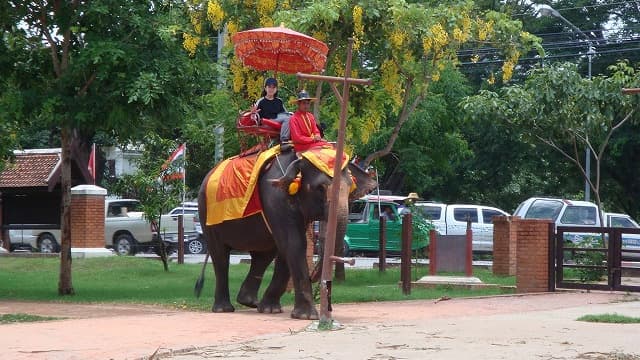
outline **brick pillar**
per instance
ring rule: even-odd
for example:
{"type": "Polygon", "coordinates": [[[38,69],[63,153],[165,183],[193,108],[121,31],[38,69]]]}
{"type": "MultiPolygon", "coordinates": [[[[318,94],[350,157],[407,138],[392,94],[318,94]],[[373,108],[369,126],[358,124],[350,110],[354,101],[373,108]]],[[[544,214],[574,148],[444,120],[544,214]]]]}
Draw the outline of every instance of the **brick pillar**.
{"type": "Polygon", "coordinates": [[[512,276],[516,275],[517,234],[518,222],[519,217],[505,216],[495,216],[492,218],[493,224],[493,272],[495,275],[508,276],[512,276]]]}
{"type": "Polygon", "coordinates": [[[534,219],[516,219],[517,225],[517,247],[516,270],[516,287],[518,293],[539,292],[547,292],[549,277],[548,247],[549,225],[552,220],[534,219]]]}
{"type": "Polygon", "coordinates": [[[80,185],[71,188],[71,236],[73,248],[105,248],[105,203],[106,189],[92,185],[80,185]]]}

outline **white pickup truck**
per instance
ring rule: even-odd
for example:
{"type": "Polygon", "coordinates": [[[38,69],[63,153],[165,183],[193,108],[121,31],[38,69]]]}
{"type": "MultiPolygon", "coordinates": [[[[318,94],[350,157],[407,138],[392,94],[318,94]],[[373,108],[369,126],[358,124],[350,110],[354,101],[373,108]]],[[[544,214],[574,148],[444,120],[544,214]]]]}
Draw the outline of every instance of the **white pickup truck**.
{"type": "Polygon", "coordinates": [[[453,204],[448,204],[418,201],[414,205],[421,210],[423,216],[432,222],[437,232],[441,235],[466,235],[467,221],[471,221],[472,237],[472,248],[473,252],[482,253],[488,253],[493,251],[493,225],[492,220],[493,216],[508,216],[508,213],[500,209],[493,207],[481,205],[453,204]]]}
{"type": "MultiPolygon", "coordinates": [[[[154,246],[154,240],[157,234],[153,229],[149,221],[145,218],[144,213],[140,211],[140,201],[133,199],[105,199],[105,247],[112,248],[120,255],[132,255],[141,250],[148,249],[154,246]]],[[[60,250],[60,230],[51,228],[45,229],[37,225],[36,228],[20,230],[9,230],[9,236],[12,249],[21,248],[29,248],[44,252],[56,252],[60,250]]],[[[163,215],[161,220],[160,229],[163,239],[170,250],[177,248],[177,235],[178,231],[177,216],[163,215]]],[[[198,236],[193,215],[184,214],[185,243],[198,236]]]]}
{"type": "MultiPolygon", "coordinates": [[[[594,203],[586,201],[579,201],[555,198],[532,197],[521,203],[515,211],[514,216],[519,216],[526,219],[551,219],[558,226],[599,227],[601,223],[598,215],[598,208],[594,203]]],[[[639,228],[638,224],[627,214],[612,213],[604,212],[602,217],[606,227],[639,228]]],[[[622,234],[622,246],[623,250],[627,249],[640,250],[640,235],[636,234],[622,234]]],[[[583,233],[569,233],[564,235],[565,240],[573,242],[579,240],[583,233]]],[[[622,251],[622,258],[640,258],[640,254],[622,251]]]]}

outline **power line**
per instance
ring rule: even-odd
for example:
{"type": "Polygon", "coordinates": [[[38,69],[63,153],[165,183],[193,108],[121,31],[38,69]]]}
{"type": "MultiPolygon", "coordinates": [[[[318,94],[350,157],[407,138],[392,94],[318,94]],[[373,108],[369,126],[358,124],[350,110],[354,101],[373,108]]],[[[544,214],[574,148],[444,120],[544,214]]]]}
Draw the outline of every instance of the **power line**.
{"type": "MultiPolygon", "coordinates": [[[[612,7],[620,5],[626,5],[634,3],[636,3],[639,1],[621,1],[623,2],[619,2],[607,4],[600,4],[588,5],[573,7],[559,8],[555,8],[555,10],[559,11],[578,10],[588,8],[608,7],[612,7]]],[[[531,13],[526,12],[524,13],[520,13],[511,15],[514,17],[519,17],[524,16],[531,15],[531,13]]]]}

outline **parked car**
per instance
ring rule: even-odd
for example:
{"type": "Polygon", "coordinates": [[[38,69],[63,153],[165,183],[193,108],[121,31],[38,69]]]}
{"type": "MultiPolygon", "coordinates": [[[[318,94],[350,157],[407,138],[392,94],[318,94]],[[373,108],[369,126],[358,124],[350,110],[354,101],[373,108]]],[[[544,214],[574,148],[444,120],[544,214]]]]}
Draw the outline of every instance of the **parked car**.
{"type": "MultiPolygon", "coordinates": [[[[604,220],[608,227],[615,227],[635,229],[640,229],[640,225],[627,214],[619,213],[604,213],[603,216],[604,220]]],[[[622,253],[621,255],[623,259],[636,260],[640,260],[640,253],[625,252],[624,250],[640,250],[640,234],[622,234],[622,253]]]]}
{"type": "Polygon", "coordinates": [[[471,221],[472,239],[472,248],[475,253],[489,253],[493,251],[493,225],[492,220],[493,216],[508,216],[508,213],[498,208],[481,205],[455,204],[448,204],[419,201],[414,204],[422,213],[422,215],[433,223],[437,232],[441,235],[462,235],[466,234],[467,222],[471,221]]]}
{"type": "MultiPolygon", "coordinates": [[[[400,253],[401,249],[402,217],[400,213],[400,204],[404,202],[405,197],[395,196],[376,196],[368,195],[352,203],[349,208],[348,221],[346,233],[344,240],[344,254],[348,257],[351,253],[360,251],[375,252],[379,251],[380,213],[387,209],[389,215],[386,221],[386,250],[390,252],[400,253]]],[[[428,241],[422,240],[412,241],[412,250],[424,249],[428,245],[428,241]]]]}
{"type": "Polygon", "coordinates": [[[30,250],[35,250],[44,253],[54,253],[59,251],[60,247],[60,230],[56,228],[44,229],[42,224],[28,224],[33,228],[21,229],[13,229],[9,230],[9,235],[10,247],[12,251],[17,249],[30,250]]]}
{"type": "MultiPolygon", "coordinates": [[[[141,211],[141,205],[139,201],[134,199],[120,199],[106,198],[105,203],[105,247],[112,248],[120,255],[133,255],[138,251],[155,246],[154,239],[157,233],[141,211]]],[[[36,250],[42,252],[58,252],[60,248],[60,225],[34,224],[25,225],[25,229],[13,229],[8,231],[12,249],[21,249],[36,250]]],[[[197,249],[201,237],[197,230],[199,223],[196,219],[197,215],[189,214],[185,216],[185,248],[197,249]]],[[[163,215],[162,228],[165,243],[169,249],[175,248],[177,241],[177,215],[163,215]]]]}
{"type": "Polygon", "coordinates": [[[514,212],[514,216],[519,216],[525,219],[552,219],[557,226],[572,226],[595,227],[600,226],[600,219],[598,215],[598,209],[596,205],[587,201],[581,201],[556,198],[532,197],[522,202],[514,212]]]}
{"type": "MultiPolygon", "coordinates": [[[[596,205],[588,201],[570,200],[558,198],[532,197],[520,203],[513,215],[518,216],[524,219],[549,219],[553,221],[556,226],[589,227],[597,227],[601,226],[600,219],[598,215],[598,209],[596,205]]],[[[586,236],[595,236],[595,233],[564,233],[564,240],[570,243],[579,243],[586,236]]]]}
{"type": "Polygon", "coordinates": [[[195,229],[195,233],[185,231],[185,253],[192,254],[204,254],[207,250],[207,245],[202,236],[202,227],[199,218],[197,202],[183,202],[180,206],[176,207],[163,216],[163,221],[177,221],[177,215],[183,214],[186,216],[193,216],[193,218],[195,229]]]}
{"type": "MultiPolygon", "coordinates": [[[[532,197],[522,202],[515,211],[514,216],[519,216],[526,219],[551,219],[556,226],[593,227],[600,227],[601,224],[597,206],[593,202],[570,200],[558,198],[532,197]]],[[[608,213],[603,213],[604,227],[619,227],[638,228],[638,224],[626,214],[608,213]]],[[[622,234],[622,249],[640,249],[640,235],[636,234],[622,234]]],[[[579,242],[584,236],[596,236],[599,234],[593,233],[565,233],[564,238],[567,242],[575,243],[579,242]]],[[[640,258],[640,254],[623,252],[623,258],[640,258]]]]}

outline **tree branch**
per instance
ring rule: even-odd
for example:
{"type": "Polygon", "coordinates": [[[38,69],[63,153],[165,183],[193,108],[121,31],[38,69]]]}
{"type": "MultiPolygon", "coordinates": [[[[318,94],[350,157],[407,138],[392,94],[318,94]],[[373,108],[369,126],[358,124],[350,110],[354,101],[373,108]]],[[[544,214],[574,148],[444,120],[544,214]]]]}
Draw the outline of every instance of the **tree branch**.
{"type": "Polygon", "coordinates": [[[411,92],[411,88],[413,85],[413,80],[409,78],[405,81],[404,96],[401,114],[399,115],[398,120],[385,147],[368,155],[363,162],[364,168],[368,167],[371,162],[376,159],[389,154],[393,146],[399,135],[399,132],[404,123],[408,120],[409,115],[414,111],[417,106],[425,97],[426,87],[423,87],[410,106],[408,105],[411,92]]]}

